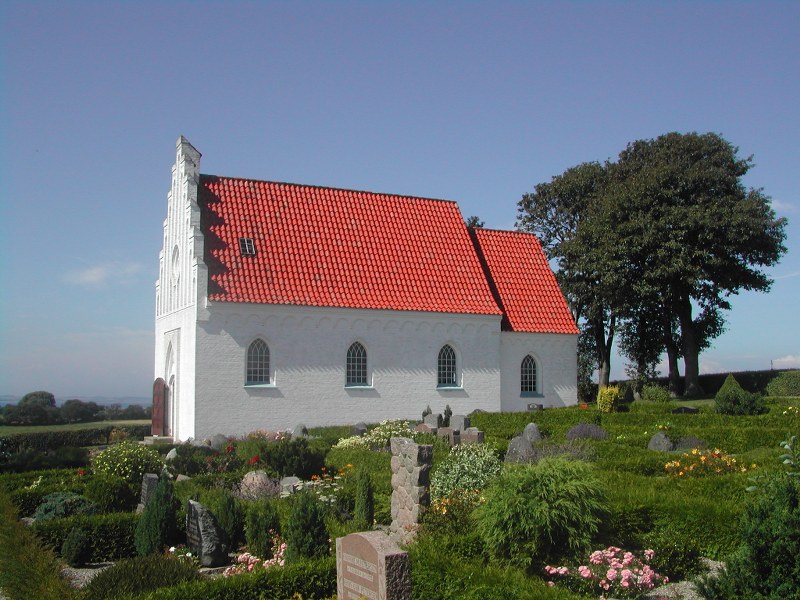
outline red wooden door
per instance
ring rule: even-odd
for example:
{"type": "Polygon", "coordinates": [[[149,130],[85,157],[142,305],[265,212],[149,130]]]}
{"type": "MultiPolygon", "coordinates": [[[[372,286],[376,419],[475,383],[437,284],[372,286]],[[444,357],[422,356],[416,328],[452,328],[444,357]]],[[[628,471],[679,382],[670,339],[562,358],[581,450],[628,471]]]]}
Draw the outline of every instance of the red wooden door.
{"type": "Polygon", "coordinates": [[[152,417],[151,431],[152,435],[156,435],[161,436],[165,434],[165,404],[166,384],[163,378],[157,378],[153,385],[153,394],[152,417]]]}

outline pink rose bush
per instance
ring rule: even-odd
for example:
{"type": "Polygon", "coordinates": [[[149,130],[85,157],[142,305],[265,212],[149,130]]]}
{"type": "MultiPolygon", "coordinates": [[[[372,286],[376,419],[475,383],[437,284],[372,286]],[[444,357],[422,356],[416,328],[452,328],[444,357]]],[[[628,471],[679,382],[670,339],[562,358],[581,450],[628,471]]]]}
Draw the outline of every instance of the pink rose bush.
{"type": "MultiPolygon", "coordinates": [[[[545,566],[545,572],[553,578],[547,585],[555,585],[557,580],[573,591],[588,594],[600,594],[601,599],[611,596],[619,598],[635,598],[659,585],[668,583],[668,578],[660,575],[634,554],[613,546],[603,550],[598,550],[590,554],[588,564],[581,565],[576,568],[563,566],[545,566]]],[[[654,556],[654,551],[648,549],[643,552],[645,560],[650,561],[654,556]]]]}
{"type": "Polygon", "coordinates": [[[244,553],[237,556],[235,563],[223,571],[223,576],[228,577],[259,569],[267,569],[276,566],[284,566],[285,560],[286,544],[278,534],[273,534],[273,558],[265,560],[248,553],[244,553]]]}

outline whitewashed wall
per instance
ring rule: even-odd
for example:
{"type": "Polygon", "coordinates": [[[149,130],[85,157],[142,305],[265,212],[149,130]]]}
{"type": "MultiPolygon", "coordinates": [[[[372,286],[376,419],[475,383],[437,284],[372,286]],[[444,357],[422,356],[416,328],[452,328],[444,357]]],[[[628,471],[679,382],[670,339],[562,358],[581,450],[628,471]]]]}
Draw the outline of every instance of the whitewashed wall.
{"type": "Polygon", "coordinates": [[[208,320],[197,324],[196,425],[194,436],[200,438],[216,433],[235,435],[258,429],[287,430],[302,422],[308,426],[379,421],[385,419],[419,419],[427,406],[440,413],[448,403],[455,414],[466,414],[476,409],[500,411],[500,317],[411,312],[219,303],[207,309],[208,320]],[[269,344],[273,386],[244,386],[246,349],[257,336],[269,344]],[[355,340],[366,346],[372,386],[365,388],[345,388],[346,351],[355,340]],[[457,353],[462,386],[458,389],[437,389],[437,359],[440,348],[447,342],[457,353]]]}
{"type": "Polygon", "coordinates": [[[543,404],[548,407],[567,406],[577,404],[577,335],[501,332],[500,337],[501,391],[501,410],[505,412],[526,411],[529,403],[543,404]],[[527,354],[531,354],[537,361],[538,395],[523,397],[520,392],[521,368],[522,361],[527,354]]]}

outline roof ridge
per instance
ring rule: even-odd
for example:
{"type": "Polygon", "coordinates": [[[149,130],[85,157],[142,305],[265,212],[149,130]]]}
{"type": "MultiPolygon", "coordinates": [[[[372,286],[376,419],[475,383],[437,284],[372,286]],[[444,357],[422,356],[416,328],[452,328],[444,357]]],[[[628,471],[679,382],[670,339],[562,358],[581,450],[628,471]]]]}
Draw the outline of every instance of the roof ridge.
{"type": "Polygon", "coordinates": [[[236,180],[250,182],[292,186],[302,188],[311,188],[315,189],[368,194],[378,196],[384,196],[398,198],[403,198],[417,200],[423,200],[448,203],[458,205],[457,201],[443,198],[436,198],[404,194],[371,191],[362,189],[344,188],[322,185],[306,184],[282,181],[268,180],[252,178],[218,175],[201,173],[200,178],[204,177],[220,179],[236,180]]]}

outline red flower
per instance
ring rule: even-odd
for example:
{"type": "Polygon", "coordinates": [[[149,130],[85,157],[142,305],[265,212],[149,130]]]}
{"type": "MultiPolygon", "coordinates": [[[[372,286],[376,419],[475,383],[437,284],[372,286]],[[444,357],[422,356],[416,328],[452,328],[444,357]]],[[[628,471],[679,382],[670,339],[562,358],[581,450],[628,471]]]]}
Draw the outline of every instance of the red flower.
{"type": "Polygon", "coordinates": [[[257,464],[260,460],[260,456],[259,455],[255,455],[249,459],[248,463],[249,465],[253,465],[257,464]]]}
{"type": "Polygon", "coordinates": [[[230,454],[234,452],[235,450],[235,446],[231,443],[226,446],[226,453],[230,454]]]}
{"type": "Polygon", "coordinates": [[[583,403],[578,406],[582,409],[586,409],[588,408],[588,404],[584,403],[583,403]]]}
{"type": "Polygon", "coordinates": [[[78,469],[77,474],[80,476],[82,476],[86,475],[86,471],[83,469],[78,469]]]}

